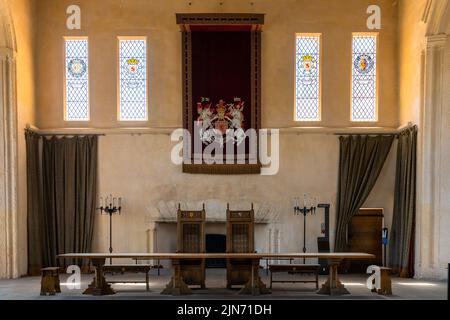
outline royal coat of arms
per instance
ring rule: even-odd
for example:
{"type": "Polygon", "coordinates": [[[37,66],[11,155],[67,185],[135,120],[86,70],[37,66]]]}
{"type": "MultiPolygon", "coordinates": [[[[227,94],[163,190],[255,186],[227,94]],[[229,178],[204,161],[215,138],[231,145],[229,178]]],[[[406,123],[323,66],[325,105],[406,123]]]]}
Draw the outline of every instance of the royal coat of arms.
{"type": "Polygon", "coordinates": [[[131,88],[135,88],[141,86],[142,84],[142,80],[140,79],[141,71],[141,65],[139,60],[134,58],[131,58],[126,60],[124,65],[123,68],[125,68],[126,74],[126,85],[131,88]]]}
{"type": "Polygon", "coordinates": [[[134,76],[138,74],[138,67],[139,61],[136,59],[128,59],[127,62],[128,69],[128,73],[132,76],[134,76]]]}
{"type": "Polygon", "coordinates": [[[225,100],[220,100],[213,108],[209,98],[202,98],[201,101],[197,103],[197,111],[198,113],[197,124],[200,128],[199,134],[203,144],[208,145],[214,142],[218,142],[222,145],[230,140],[239,145],[245,140],[245,134],[243,126],[244,120],[244,108],[245,102],[241,101],[241,98],[234,98],[234,103],[226,104],[225,100]]]}
{"type": "Polygon", "coordinates": [[[317,60],[312,56],[308,54],[301,57],[301,59],[300,70],[302,75],[301,80],[304,84],[310,84],[313,82],[316,70],[317,70],[317,60]]]}

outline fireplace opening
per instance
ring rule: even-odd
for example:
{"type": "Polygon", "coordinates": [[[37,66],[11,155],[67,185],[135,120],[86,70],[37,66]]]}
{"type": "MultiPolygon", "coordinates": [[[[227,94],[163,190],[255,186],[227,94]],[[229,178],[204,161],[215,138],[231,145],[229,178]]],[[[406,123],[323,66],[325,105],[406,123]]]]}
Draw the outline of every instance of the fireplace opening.
{"type": "MultiPolygon", "coordinates": [[[[226,253],[226,235],[216,234],[206,234],[206,253],[226,253]]],[[[205,263],[207,268],[226,268],[226,259],[206,259],[205,263]]]]}

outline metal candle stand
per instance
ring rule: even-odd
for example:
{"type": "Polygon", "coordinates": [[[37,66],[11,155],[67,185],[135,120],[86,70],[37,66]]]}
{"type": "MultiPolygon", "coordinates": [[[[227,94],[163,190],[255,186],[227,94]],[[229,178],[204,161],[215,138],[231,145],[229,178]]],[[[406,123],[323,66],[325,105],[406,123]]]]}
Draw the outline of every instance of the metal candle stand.
{"type": "MultiPolygon", "coordinates": [[[[104,214],[109,216],[110,223],[109,224],[110,233],[109,248],[109,252],[111,255],[113,251],[112,244],[112,216],[115,214],[121,214],[121,202],[122,198],[113,198],[111,194],[109,197],[106,197],[105,204],[103,204],[103,200],[104,199],[100,198],[101,205],[98,209],[102,215],[104,214]],[[116,207],[116,199],[118,204],[116,207]]],[[[112,264],[112,258],[110,258],[110,264],[112,264]]]]}
{"type": "MultiPolygon", "coordinates": [[[[309,213],[312,215],[316,215],[317,201],[315,198],[314,201],[310,201],[310,205],[307,205],[306,196],[305,194],[304,199],[304,203],[303,207],[300,207],[299,204],[298,198],[294,198],[294,214],[297,215],[303,215],[304,219],[304,223],[303,242],[303,253],[306,253],[307,249],[306,248],[306,217],[309,213]]],[[[305,256],[303,259],[303,264],[305,264],[306,260],[305,256]]]]}

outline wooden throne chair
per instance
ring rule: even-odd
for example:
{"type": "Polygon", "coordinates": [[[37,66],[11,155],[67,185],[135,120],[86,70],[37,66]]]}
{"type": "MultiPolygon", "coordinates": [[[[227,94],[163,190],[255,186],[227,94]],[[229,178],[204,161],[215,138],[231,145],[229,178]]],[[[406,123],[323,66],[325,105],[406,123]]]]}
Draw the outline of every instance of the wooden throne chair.
{"type": "MultiPolygon", "coordinates": [[[[205,253],[205,219],[206,215],[205,210],[205,206],[203,203],[203,209],[199,211],[188,210],[182,211],[179,203],[177,215],[177,253],[205,253]]],[[[183,280],[188,285],[198,285],[202,288],[205,288],[205,259],[199,259],[195,260],[180,260],[180,269],[183,280]]]]}
{"type": "MultiPolygon", "coordinates": [[[[233,211],[229,209],[229,204],[227,204],[227,253],[254,253],[254,214],[253,203],[250,210],[246,211],[240,210],[235,210],[233,211]]],[[[244,285],[251,279],[252,263],[251,259],[227,259],[227,288],[231,289],[233,285],[244,285]]]]}

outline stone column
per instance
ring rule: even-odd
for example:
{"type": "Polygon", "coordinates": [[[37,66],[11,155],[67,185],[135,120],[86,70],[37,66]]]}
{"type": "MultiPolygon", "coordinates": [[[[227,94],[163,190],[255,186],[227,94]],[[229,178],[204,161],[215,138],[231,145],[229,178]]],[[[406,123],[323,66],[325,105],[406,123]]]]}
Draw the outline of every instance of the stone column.
{"type": "MultiPolygon", "coordinates": [[[[149,225],[149,229],[147,230],[148,248],[147,247],[148,253],[154,253],[158,251],[157,244],[157,231],[156,224],[155,222],[151,222],[149,225]]],[[[152,259],[150,262],[153,266],[154,265],[158,262],[152,259]]]]}
{"type": "Polygon", "coordinates": [[[19,277],[17,243],[18,243],[17,232],[17,137],[16,91],[16,68],[15,53],[10,49],[4,48],[0,48],[0,278],[15,278],[19,277]]]}
{"type": "Polygon", "coordinates": [[[416,262],[416,277],[440,278],[439,263],[440,216],[441,206],[440,192],[442,175],[442,168],[441,157],[443,144],[443,124],[442,119],[446,118],[443,111],[443,96],[444,90],[443,86],[444,54],[447,35],[441,34],[427,37],[426,45],[423,56],[424,70],[424,106],[421,117],[418,152],[417,208],[416,229],[416,251],[418,258],[416,262]]]}

